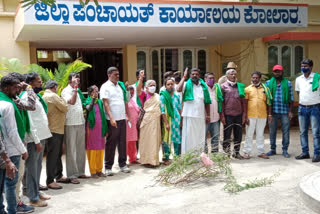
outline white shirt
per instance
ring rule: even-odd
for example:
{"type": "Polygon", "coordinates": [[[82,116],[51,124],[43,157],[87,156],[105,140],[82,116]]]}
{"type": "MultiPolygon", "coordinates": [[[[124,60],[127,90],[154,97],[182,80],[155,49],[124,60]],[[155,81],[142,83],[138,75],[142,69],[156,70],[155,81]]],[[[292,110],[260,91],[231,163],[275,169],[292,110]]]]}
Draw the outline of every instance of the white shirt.
{"type": "MultiPolygon", "coordinates": [[[[68,111],[66,114],[66,120],[65,125],[82,125],[85,123],[85,119],[84,118],[82,104],[79,94],[77,93],[76,103],[73,105],[68,104],[68,111]]],[[[68,102],[71,100],[73,94],[73,90],[75,90],[69,85],[64,89],[63,90],[61,94],[61,97],[68,102]]]]}
{"type": "MultiPolygon", "coordinates": [[[[100,89],[100,98],[103,99],[108,99],[108,102],[111,113],[115,121],[124,120],[126,119],[125,102],[124,103],[123,91],[121,87],[118,83],[116,85],[109,80],[103,84],[100,89]]],[[[109,121],[110,120],[109,116],[106,112],[106,117],[109,121]]]]}
{"type": "Polygon", "coordinates": [[[16,123],[15,117],[15,113],[13,105],[11,103],[4,101],[0,101],[0,123],[1,129],[3,136],[3,140],[5,147],[5,149],[9,157],[20,155],[26,152],[26,149],[19,135],[16,123]]]}
{"type": "MultiPolygon", "coordinates": [[[[190,101],[185,101],[183,105],[182,117],[186,117],[201,118],[205,119],[205,114],[204,95],[203,90],[201,85],[200,83],[197,85],[193,84],[193,92],[194,100],[190,101]]],[[[184,85],[183,92],[185,91],[186,82],[184,85]]]]}
{"type": "Polygon", "coordinates": [[[304,75],[302,75],[296,78],[295,86],[295,90],[299,92],[299,104],[306,105],[312,105],[319,104],[320,102],[320,86],[317,90],[317,91],[312,92],[312,85],[314,73],[312,72],[307,79],[304,75]]]}
{"type": "MultiPolygon", "coordinates": [[[[26,133],[25,138],[25,142],[28,143],[33,142],[37,144],[41,142],[40,141],[51,137],[52,135],[48,126],[48,119],[45,111],[41,103],[39,98],[37,97],[35,104],[35,111],[27,111],[29,119],[30,125],[30,133],[26,133]]],[[[27,101],[28,97],[27,93],[24,93],[21,98],[21,100],[27,101]]]]}

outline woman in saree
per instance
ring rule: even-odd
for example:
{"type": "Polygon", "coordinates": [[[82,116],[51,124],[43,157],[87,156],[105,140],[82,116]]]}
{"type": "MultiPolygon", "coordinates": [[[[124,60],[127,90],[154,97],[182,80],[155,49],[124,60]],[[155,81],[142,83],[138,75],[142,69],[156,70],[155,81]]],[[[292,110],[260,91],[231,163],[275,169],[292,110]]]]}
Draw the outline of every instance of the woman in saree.
{"type": "Polygon", "coordinates": [[[166,90],[160,91],[161,111],[163,122],[162,137],[163,147],[163,151],[164,155],[163,158],[165,166],[170,164],[169,158],[171,151],[171,146],[173,143],[174,151],[175,155],[180,155],[181,135],[180,129],[181,117],[181,108],[180,97],[175,91],[174,84],[174,80],[167,78],[164,83],[166,90]]]}
{"type": "Polygon", "coordinates": [[[87,154],[91,176],[94,178],[102,177],[106,177],[102,171],[103,167],[103,163],[105,144],[105,138],[108,133],[108,129],[106,121],[105,114],[103,106],[103,102],[98,98],[98,87],[94,85],[88,88],[88,97],[85,103],[87,113],[86,124],[86,146],[87,154]]]}
{"type": "Polygon", "coordinates": [[[137,92],[140,96],[142,93],[146,93],[146,99],[143,106],[145,113],[143,117],[142,121],[140,125],[139,148],[140,154],[140,163],[148,167],[155,167],[160,164],[159,159],[159,154],[161,143],[161,129],[160,118],[161,114],[160,107],[160,97],[156,92],[155,94],[156,88],[156,82],[153,80],[148,80],[145,85],[146,87],[146,92],[142,91],[143,80],[144,76],[144,72],[140,72],[139,82],[137,86],[137,92]]]}

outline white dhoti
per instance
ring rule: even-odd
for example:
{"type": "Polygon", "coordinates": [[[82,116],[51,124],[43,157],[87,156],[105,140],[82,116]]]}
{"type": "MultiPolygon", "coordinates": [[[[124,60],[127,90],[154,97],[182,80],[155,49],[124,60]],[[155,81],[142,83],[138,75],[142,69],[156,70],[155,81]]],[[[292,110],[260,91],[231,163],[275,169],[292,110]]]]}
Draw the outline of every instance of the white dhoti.
{"type": "Polygon", "coordinates": [[[185,154],[187,152],[195,150],[203,150],[205,145],[205,136],[206,126],[205,119],[203,118],[185,117],[183,118],[182,139],[181,150],[181,154],[185,154]]]}

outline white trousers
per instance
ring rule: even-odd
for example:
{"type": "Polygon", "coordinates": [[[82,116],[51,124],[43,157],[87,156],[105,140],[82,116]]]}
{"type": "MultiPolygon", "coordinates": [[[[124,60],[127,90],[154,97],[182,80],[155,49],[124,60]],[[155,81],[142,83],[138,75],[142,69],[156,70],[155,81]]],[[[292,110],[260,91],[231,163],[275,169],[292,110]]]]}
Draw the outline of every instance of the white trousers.
{"type": "Polygon", "coordinates": [[[203,150],[205,143],[205,137],[206,125],[205,120],[206,119],[202,118],[183,117],[182,139],[181,148],[181,154],[185,154],[187,152],[194,150],[203,150]]]}
{"type": "Polygon", "coordinates": [[[267,119],[255,118],[248,118],[249,120],[249,125],[246,126],[246,132],[245,143],[244,147],[243,152],[248,154],[252,151],[253,137],[255,131],[256,133],[256,142],[258,153],[258,155],[264,153],[264,131],[266,124],[267,119]]]}

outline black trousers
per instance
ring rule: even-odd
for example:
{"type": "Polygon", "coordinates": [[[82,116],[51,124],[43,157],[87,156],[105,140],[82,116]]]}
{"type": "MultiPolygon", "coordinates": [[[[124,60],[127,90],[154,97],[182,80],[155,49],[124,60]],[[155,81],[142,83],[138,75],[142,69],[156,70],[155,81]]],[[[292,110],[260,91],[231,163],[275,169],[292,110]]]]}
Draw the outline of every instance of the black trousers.
{"type": "Polygon", "coordinates": [[[226,124],[224,127],[224,135],[223,146],[223,150],[228,153],[230,152],[230,146],[232,141],[231,138],[232,131],[233,131],[234,139],[234,149],[236,154],[238,154],[239,153],[242,139],[242,115],[235,116],[225,115],[226,124]]]}
{"type": "Polygon", "coordinates": [[[107,121],[108,125],[109,131],[105,148],[105,169],[112,169],[112,167],[114,163],[115,151],[117,147],[118,151],[118,155],[119,153],[118,159],[119,167],[123,167],[126,166],[127,155],[126,152],[126,120],[122,120],[116,121],[117,125],[117,128],[112,126],[109,120],[107,121]]]}
{"type": "Polygon", "coordinates": [[[62,134],[52,133],[52,137],[47,140],[47,146],[46,144],[47,152],[46,167],[47,179],[46,181],[47,185],[55,181],[54,180],[54,179],[58,179],[62,177],[63,175],[63,167],[61,159],[62,153],[62,147],[64,135],[62,134]]]}

